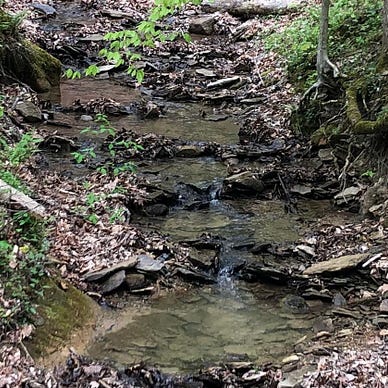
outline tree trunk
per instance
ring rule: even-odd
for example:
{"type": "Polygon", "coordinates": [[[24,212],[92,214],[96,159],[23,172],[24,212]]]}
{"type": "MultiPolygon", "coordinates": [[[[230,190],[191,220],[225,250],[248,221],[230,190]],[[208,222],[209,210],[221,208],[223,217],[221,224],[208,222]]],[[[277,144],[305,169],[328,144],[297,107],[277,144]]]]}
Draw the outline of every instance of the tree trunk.
{"type": "Polygon", "coordinates": [[[382,27],[383,31],[382,46],[381,59],[381,63],[383,67],[384,71],[388,69],[388,0],[384,0],[384,3],[382,17],[382,27]]]}
{"type": "Polygon", "coordinates": [[[332,81],[333,78],[337,77],[339,72],[337,67],[329,60],[328,55],[328,36],[329,16],[329,12],[331,0],[322,0],[321,16],[320,23],[320,31],[318,43],[317,60],[316,64],[317,68],[318,78],[318,86],[325,84],[330,86],[333,82],[332,81]]]}

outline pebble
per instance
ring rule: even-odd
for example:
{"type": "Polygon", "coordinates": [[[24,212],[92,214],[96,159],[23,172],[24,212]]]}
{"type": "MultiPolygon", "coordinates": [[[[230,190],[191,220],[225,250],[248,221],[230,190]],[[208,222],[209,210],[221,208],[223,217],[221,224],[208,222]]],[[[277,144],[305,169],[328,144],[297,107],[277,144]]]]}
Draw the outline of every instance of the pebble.
{"type": "Polygon", "coordinates": [[[81,115],[80,120],[83,121],[93,121],[93,117],[89,115],[81,115]]]}

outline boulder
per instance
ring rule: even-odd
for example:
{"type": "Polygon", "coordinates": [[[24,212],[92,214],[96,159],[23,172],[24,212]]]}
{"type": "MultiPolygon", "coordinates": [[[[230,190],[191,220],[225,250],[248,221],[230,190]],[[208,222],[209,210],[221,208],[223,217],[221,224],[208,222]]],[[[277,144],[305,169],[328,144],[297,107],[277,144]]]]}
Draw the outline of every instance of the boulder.
{"type": "Polygon", "coordinates": [[[241,173],[230,176],[225,179],[223,183],[223,187],[222,194],[229,196],[238,196],[241,194],[249,195],[253,195],[262,193],[265,189],[265,185],[263,181],[259,178],[258,174],[254,173],[250,171],[246,171],[241,173]]]}
{"type": "Polygon", "coordinates": [[[124,282],[125,278],[125,270],[120,270],[122,271],[117,272],[111,276],[102,284],[101,289],[101,293],[103,294],[107,294],[115,290],[121,286],[124,282]]]}
{"type": "Polygon", "coordinates": [[[326,273],[332,273],[350,270],[358,266],[364,262],[368,258],[369,254],[356,254],[352,255],[348,255],[335,258],[325,261],[316,263],[312,265],[303,272],[304,275],[316,275],[326,273]]]}
{"type": "Polygon", "coordinates": [[[211,35],[214,31],[215,19],[214,15],[207,15],[198,18],[198,17],[191,19],[189,23],[189,32],[191,33],[205,35],[211,35]]]}
{"type": "Polygon", "coordinates": [[[34,104],[30,101],[20,101],[16,106],[16,111],[23,117],[26,122],[31,123],[36,123],[42,121],[42,113],[40,109],[34,104]]]}

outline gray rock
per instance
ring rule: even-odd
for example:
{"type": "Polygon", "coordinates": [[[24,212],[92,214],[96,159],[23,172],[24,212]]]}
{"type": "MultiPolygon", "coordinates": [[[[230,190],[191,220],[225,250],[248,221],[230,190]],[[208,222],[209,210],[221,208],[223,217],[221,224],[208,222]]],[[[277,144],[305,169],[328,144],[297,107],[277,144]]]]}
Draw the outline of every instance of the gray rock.
{"type": "Polygon", "coordinates": [[[148,272],[157,272],[161,270],[164,266],[164,263],[154,259],[151,257],[145,254],[137,256],[138,261],[136,265],[136,269],[141,271],[148,272]]]}
{"type": "Polygon", "coordinates": [[[104,40],[104,36],[100,34],[93,34],[89,35],[85,36],[87,37],[79,38],[79,41],[88,42],[99,42],[104,40]]]}
{"type": "Polygon", "coordinates": [[[298,185],[295,185],[289,190],[293,193],[298,194],[303,196],[308,195],[312,193],[312,189],[310,186],[300,185],[296,184],[298,185]]]}
{"type": "Polygon", "coordinates": [[[333,301],[334,306],[341,307],[345,306],[347,303],[346,299],[344,298],[342,294],[338,292],[339,293],[334,294],[333,301]]]}
{"type": "Polygon", "coordinates": [[[313,264],[302,273],[305,275],[313,275],[325,273],[331,273],[343,271],[348,270],[355,268],[364,262],[368,258],[369,254],[357,254],[353,255],[348,255],[335,258],[325,261],[313,264]]]}
{"type": "Polygon", "coordinates": [[[203,155],[203,151],[201,148],[201,147],[194,145],[185,145],[181,146],[177,146],[176,149],[176,156],[181,157],[198,157],[202,155],[203,155]]]}
{"type": "Polygon", "coordinates": [[[208,16],[198,17],[194,18],[190,20],[189,27],[189,32],[197,34],[206,35],[210,35],[214,32],[215,16],[213,15],[206,15],[208,16]]]}
{"type": "Polygon", "coordinates": [[[104,278],[118,271],[130,269],[135,267],[137,263],[137,258],[135,257],[131,257],[131,258],[109,267],[101,270],[95,271],[90,272],[84,275],[84,279],[89,282],[93,282],[104,278]]]}
{"type": "Polygon", "coordinates": [[[146,284],[146,280],[144,275],[142,274],[136,274],[132,273],[126,275],[125,280],[126,287],[130,290],[140,289],[144,287],[146,284]]]}
{"type": "Polygon", "coordinates": [[[89,115],[81,115],[80,120],[83,121],[93,121],[93,117],[89,115]]]}
{"type": "Polygon", "coordinates": [[[192,249],[190,253],[189,260],[194,266],[195,266],[204,270],[208,270],[214,267],[217,256],[215,251],[213,250],[197,250],[193,248],[192,249]]]}
{"type": "Polygon", "coordinates": [[[353,186],[345,189],[333,197],[337,205],[342,205],[354,200],[361,196],[362,190],[363,190],[361,187],[357,186],[353,186]]]}
{"type": "Polygon", "coordinates": [[[246,171],[226,178],[223,183],[223,194],[229,195],[250,194],[259,194],[265,190],[265,185],[263,181],[259,179],[258,174],[248,171],[246,171]]]}
{"type": "Polygon", "coordinates": [[[178,268],[177,271],[181,276],[190,281],[192,281],[204,284],[212,284],[216,283],[216,280],[212,277],[208,275],[205,273],[199,271],[195,271],[189,270],[185,268],[178,268]]]}
{"type": "Polygon", "coordinates": [[[36,11],[46,16],[55,16],[57,13],[56,9],[53,7],[46,4],[36,3],[32,3],[31,5],[35,11],[36,11]]]}
{"type": "Polygon", "coordinates": [[[321,317],[320,317],[316,319],[313,324],[313,329],[314,333],[327,332],[331,333],[332,332],[334,331],[334,327],[333,322],[331,318],[327,318],[325,319],[321,317]]]}
{"type": "Polygon", "coordinates": [[[233,77],[227,78],[211,82],[207,85],[207,89],[211,89],[224,88],[229,87],[236,83],[241,81],[241,79],[239,76],[235,76],[233,77]]]}
{"type": "Polygon", "coordinates": [[[107,294],[115,290],[120,287],[123,283],[125,279],[125,270],[120,270],[122,271],[117,272],[111,276],[102,284],[101,289],[101,293],[103,294],[107,294]]]}
{"type": "Polygon", "coordinates": [[[309,308],[306,302],[302,297],[294,295],[287,295],[286,297],[282,299],[283,306],[285,307],[287,311],[297,314],[304,314],[308,312],[309,308]]]}
{"type": "Polygon", "coordinates": [[[200,68],[202,69],[197,69],[195,70],[196,74],[198,74],[204,76],[208,78],[212,78],[216,76],[216,73],[214,71],[206,69],[200,68]]]}
{"type": "Polygon", "coordinates": [[[379,308],[380,312],[387,314],[388,314],[388,299],[383,299],[380,304],[379,308]]]}
{"type": "Polygon", "coordinates": [[[328,149],[320,149],[318,152],[318,157],[324,162],[329,162],[334,160],[334,157],[332,153],[332,149],[330,148],[328,149]]]}
{"type": "Polygon", "coordinates": [[[23,117],[25,121],[30,123],[34,123],[42,121],[42,113],[40,109],[30,101],[21,101],[23,102],[19,102],[16,106],[16,111],[23,117]]]}

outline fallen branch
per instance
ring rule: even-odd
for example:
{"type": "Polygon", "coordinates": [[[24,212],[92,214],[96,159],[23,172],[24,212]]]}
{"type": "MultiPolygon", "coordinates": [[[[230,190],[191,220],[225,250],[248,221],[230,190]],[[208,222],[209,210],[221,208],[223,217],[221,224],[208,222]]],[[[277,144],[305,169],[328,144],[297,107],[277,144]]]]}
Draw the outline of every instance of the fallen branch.
{"type": "Polygon", "coordinates": [[[39,218],[43,218],[47,215],[44,207],[34,200],[28,196],[16,189],[6,183],[0,179],[0,200],[4,202],[14,202],[24,209],[28,210],[31,214],[39,218]]]}

